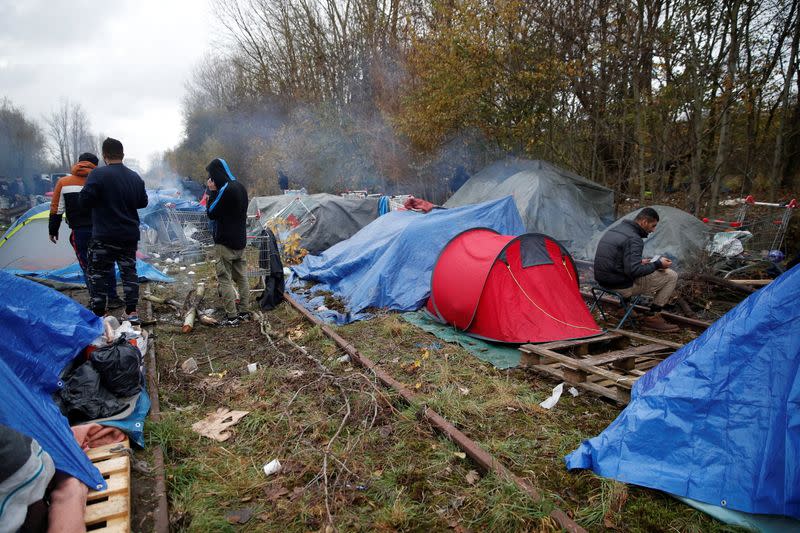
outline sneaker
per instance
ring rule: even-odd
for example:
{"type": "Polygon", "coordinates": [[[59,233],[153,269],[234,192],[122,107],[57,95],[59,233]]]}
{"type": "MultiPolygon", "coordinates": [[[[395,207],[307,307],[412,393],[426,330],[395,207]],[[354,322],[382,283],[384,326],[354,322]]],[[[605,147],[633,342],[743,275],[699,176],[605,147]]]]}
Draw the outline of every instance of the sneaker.
{"type": "Polygon", "coordinates": [[[241,321],[247,321],[251,319],[251,313],[248,311],[243,311],[238,313],[238,319],[241,321]]]}
{"type": "Polygon", "coordinates": [[[121,316],[121,321],[129,321],[133,326],[141,324],[138,312],[134,311],[130,313],[123,313],[121,316]]]}
{"type": "Polygon", "coordinates": [[[237,327],[240,325],[241,321],[238,316],[232,318],[228,317],[227,317],[223,320],[219,322],[219,326],[224,327],[237,327]]]}
{"type": "Polygon", "coordinates": [[[665,333],[677,332],[681,329],[676,325],[666,322],[660,314],[658,314],[641,318],[639,321],[643,328],[665,333]]]}
{"type": "Polygon", "coordinates": [[[107,303],[107,308],[110,310],[121,308],[125,306],[125,301],[118,297],[114,297],[112,298],[108,298],[107,303]]]}

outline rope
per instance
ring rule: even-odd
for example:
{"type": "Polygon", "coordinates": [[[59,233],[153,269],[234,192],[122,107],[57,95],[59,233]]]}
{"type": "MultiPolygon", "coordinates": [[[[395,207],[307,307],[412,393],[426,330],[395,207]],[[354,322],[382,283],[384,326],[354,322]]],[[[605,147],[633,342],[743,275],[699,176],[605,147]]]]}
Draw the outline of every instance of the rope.
{"type": "Polygon", "coordinates": [[[595,332],[600,331],[598,328],[591,328],[583,326],[572,324],[559,319],[553,316],[543,309],[527,294],[514,275],[509,265],[507,264],[507,268],[512,278],[523,294],[536,308],[548,317],[553,320],[559,323],[573,328],[586,330],[595,332]]]}

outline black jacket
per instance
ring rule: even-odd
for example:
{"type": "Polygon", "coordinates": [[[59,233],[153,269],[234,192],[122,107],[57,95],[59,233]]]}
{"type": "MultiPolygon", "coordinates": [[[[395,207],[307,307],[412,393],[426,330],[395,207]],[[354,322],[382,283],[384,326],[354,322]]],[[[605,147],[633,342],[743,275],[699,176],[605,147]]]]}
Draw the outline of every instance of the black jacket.
{"type": "Polygon", "coordinates": [[[659,261],[642,265],[643,238],[647,237],[647,232],[632,220],[624,220],[619,224],[606,232],[598,244],[594,261],[594,278],[601,286],[611,289],[619,289],[632,287],[635,279],[652,273],[662,265],[659,261]]]}
{"type": "Polygon", "coordinates": [[[82,207],[92,209],[92,238],[105,243],[126,247],[137,245],[140,236],[138,209],[146,207],[148,203],[144,182],[138,174],[120,163],[97,168],[90,173],[79,197],[82,207]]]}
{"type": "Polygon", "coordinates": [[[221,159],[214,159],[206,168],[218,191],[210,191],[207,203],[207,215],[213,222],[213,238],[215,243],[223,245],[233,250],[240,250],[246,247],[246,230],[248,197],[246,189],[235,178],[230,172],[226,162],[221,159]]]}

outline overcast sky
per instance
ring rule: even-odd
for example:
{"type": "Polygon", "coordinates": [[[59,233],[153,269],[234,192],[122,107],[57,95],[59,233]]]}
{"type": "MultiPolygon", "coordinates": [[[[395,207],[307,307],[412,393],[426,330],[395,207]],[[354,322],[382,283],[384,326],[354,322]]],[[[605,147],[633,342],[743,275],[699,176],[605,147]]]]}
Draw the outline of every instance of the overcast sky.
{"type": "Polygon", "coordinates": [[[213,23],[209,0],[0,0],[0,98],[6,96],[28,116],[44,124],[43,116],[58,108],[64,99],[81,103],[90,118],[91,131],[122,140],[127,157],[135,158],[146,168],[153,154],[178,145],[182,135],[181,102],[192,70],[213,45],[212,31],[218,31],[218,25],[213,23]]]}

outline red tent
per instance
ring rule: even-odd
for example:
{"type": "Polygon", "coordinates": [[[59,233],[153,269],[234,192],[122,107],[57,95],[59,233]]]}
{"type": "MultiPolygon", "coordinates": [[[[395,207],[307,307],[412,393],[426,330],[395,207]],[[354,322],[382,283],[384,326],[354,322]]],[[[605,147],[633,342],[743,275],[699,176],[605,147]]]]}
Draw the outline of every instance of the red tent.
{"type": "Polygon", "coordinates": [[[589,312],[580,294],[577,271],[570,255],[559,242],[545,235],[529,233],[517,237],[501,235],[490,229],[476,228],[460,233],[449,242],[439,257],[433,271],[431,295],[427,304],[427,311],[441,321],[452,325],[470,335],[488,340],[512,343],[535,343],[595,336],[602,333],[589,312]]]}

